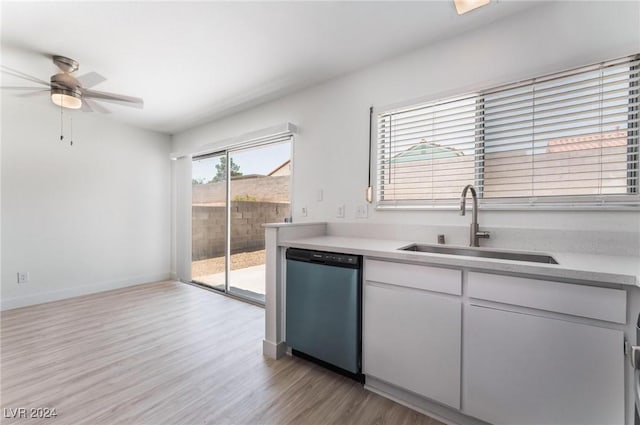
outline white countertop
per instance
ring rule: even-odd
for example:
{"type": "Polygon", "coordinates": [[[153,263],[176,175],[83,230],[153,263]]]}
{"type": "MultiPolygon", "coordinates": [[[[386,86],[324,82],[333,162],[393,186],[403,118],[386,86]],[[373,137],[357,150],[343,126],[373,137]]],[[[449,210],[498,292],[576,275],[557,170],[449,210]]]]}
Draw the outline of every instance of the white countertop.
{"type": "MultiPolygon", "coordinates": [[[[345,253],[374,258],[407,261],[443,266],[461,267],[477,270],[523,274],[556,279],[583,281],[597,283],[632,286],[640,286],[640,257],[615,256],[562,252],[534,252],[554,257],[559,264],[549,264],[454,255],[404,251],[397,250],[416,241],[410,241],[331,236],[317,236],[279,241],[278,246],[345,253]]],[[[490,250],[508,252],[524,252],[520,251],[486,248],[490,250]]]]}

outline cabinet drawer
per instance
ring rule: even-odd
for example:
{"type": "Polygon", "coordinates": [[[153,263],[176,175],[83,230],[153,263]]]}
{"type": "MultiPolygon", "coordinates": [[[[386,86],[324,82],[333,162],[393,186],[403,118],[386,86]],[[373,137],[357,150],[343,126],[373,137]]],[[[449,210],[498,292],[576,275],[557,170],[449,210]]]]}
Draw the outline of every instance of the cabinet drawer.
{"type": "Polygon", "coordinates": [[[481,299],[584,317],[624,324],[626,320],[626,292],[622,290],[540,280],[474,272],[469,272],[468,277],[468,293],[471,298],[481,299]]]}
{"type": "Polygon", "coordinates": [[[392,262],[373,260],[365,260],[364,267],[364,272],[365,280],[426,290],[456,295],[461,295],[462,291],[462,272],[458,270],[392,262]]]}

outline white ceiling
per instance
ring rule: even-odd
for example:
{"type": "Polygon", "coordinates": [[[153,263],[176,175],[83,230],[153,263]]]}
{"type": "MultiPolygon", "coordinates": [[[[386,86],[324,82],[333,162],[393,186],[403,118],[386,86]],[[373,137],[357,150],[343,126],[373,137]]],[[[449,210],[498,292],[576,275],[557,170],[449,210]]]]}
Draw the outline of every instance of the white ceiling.
{"type": "MultiPolygon", "coordinates": [[[[413,2],[383,1],[367,2],[46,2],[2,2],[2,63],[47,81],[56,69],[46,55],[57,54],[70,57],[80,62],[80,74],[94,70],[108,78],[94,89],[141,97],[146,102],[143,110],[108,104],[112,118],[146,128],[168,133],[175,133],[190,127],[264,102],[444,38],[477,28],[535,6],[535,2],[493,1],[490,5],[462,16],[457,15],[452,1],[413,2]]],[[[12,77],[3,76],[2,85],[29,85],[12,77]]],[[[24,102],[48,102],[47,97],[24,97],[24,102]]]]}

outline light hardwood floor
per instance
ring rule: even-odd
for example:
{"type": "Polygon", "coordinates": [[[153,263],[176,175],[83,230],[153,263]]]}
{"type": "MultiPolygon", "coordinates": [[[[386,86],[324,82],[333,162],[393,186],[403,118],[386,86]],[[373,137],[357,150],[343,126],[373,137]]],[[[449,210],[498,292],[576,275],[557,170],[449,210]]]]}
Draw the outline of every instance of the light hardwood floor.
{"type": "Polygon", "coordinates": [[[264,309],[178,282],[160,282],[3,312],[1,316],[1,365],[0,392],[4,417],[6,409],[47,407],[56,409],[57,417],[53,419],[2,419],[2,423],[65,424],[334,424],[440,424],[434,420],[365,390],[354,382],[300,359],[290,358],[275,361],[262,357],[261,346],[264,329],[264,309]]]}

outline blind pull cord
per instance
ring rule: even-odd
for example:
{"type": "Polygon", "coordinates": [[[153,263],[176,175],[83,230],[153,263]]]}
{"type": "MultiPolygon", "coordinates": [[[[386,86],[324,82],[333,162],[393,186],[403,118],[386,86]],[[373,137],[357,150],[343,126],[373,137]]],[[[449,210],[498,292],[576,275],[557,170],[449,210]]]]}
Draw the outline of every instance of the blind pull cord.
{"type": "Polygon", "coordinates": [[[368,203],[372,203],[373,199],[372,187],[371,180],[371,171],[372,163],[371,159],[372,155],[372,136],[373,114],[373,106],[370,106],[369,111],[369,138],[368,161],[368,186],[366,190],[366,200],[368,203]]]}

